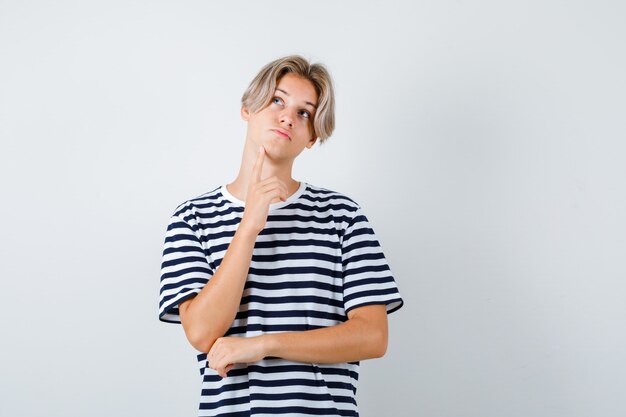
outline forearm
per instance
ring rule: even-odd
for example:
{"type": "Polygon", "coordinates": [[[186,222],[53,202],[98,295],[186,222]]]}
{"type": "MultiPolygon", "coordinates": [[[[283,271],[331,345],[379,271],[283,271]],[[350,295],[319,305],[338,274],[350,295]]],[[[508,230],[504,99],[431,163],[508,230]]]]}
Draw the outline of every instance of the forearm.
{"type": "Polygon", "coordinates": [[[186,305],[181,304],[181,320],[187,336],[190,342],[197,350],[207,352],[216,339],[224,335],[231,325],[236,316],[247,277],[257,234],[240,227],[235,234],[218,269],[198,295],[188,301],[186,305]]]}
{"type": "Polygon", "coordinates": [[[334,326],[306,331],[295,332],[273,333],[260,336],[266,356],[273,356],[298,362],[317,363],[334,363],[356,361],[380,357],[384,355],[387,344],[387,329],[379,326],[372,326],[368,321],[358,318],[354,318],[334,326]]]}

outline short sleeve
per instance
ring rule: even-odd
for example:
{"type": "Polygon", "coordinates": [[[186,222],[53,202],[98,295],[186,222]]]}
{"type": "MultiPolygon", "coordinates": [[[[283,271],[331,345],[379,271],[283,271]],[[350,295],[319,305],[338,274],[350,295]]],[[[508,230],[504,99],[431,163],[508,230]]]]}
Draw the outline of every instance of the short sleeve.
{"type": "Polygon", "coordinates": [[[380,245],[370,224],[361,207],[358,207],[346,229],[342,241],[343,296],[344,300],[344,307],[346,314],[354,308],[374,304],[385,304],[388,315],[402,307],[403,302],[390,268],[380,245]]]}
{"type": "Polygon", "coordinates": [[[208,261],[202,244],[198,235],[190,223],[175,213],[170,219],[166,233],[162,258],[160,282],[159,303],[159,321],[174,323],[181,323],[179,313],[179,304],[185,300],[198,294],[208,281],[214,272],[208,261]]]}

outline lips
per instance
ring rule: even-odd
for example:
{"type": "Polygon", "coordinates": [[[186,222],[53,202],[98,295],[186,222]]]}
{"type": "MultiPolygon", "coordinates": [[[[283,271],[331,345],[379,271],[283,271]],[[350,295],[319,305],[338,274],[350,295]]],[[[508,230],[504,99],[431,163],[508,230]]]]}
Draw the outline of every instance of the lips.
{"type": "Polygon", "coordinates": [[[273,129],[274,132],[278,135],[287,139],[291,140],[289,135],[285,132],[279,129],[273,129]]]}

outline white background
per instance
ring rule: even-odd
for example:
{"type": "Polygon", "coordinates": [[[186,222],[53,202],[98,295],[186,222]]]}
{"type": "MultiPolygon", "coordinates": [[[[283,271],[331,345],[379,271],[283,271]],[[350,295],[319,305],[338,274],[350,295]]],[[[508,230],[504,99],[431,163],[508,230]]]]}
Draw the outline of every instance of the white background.
{"type": "Polygon", "coordinates": [[[293,178],[346,193],[362,205],[380,240],[406,304],[390,317],[390,346],[384,359],[363,362],[357,399],[362,417],[390,415],[435,417],[618,416],[626,415],[626,183],[626,81],[626,6],[620,1],[436,1],[340,1],[202,1],[0,1],[1,264],[2,350],[0,357],[0,414],[4,416],[195,416],[201,384],[193,348],[187,343],[181,327],[157,321],[160,259],[167,220],[178,204],[236,178],[246,126],[239,116],[239,99],[248,83],[263,64],[293,52],[326,64],[335,79],[338,129],[326,144],[304,152],[295,163],[293,178]]]}

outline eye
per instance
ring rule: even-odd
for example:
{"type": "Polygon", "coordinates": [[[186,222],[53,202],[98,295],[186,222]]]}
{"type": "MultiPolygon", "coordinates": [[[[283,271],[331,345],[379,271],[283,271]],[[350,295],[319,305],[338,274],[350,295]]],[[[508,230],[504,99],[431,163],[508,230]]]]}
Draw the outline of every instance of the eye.
{"type": "Polygon", "coordinates": [[[304,110],[301,110],[302,115],[307,118],[310,118],[311,116],[311,115],[308,111],[304,110]]]}
{"type": "Polygon", "coordinates": [[[282,99],[278,97],[277,98],[276,96],[272,98],[272,102],[278,104],[282,104],[282,99]]]}

